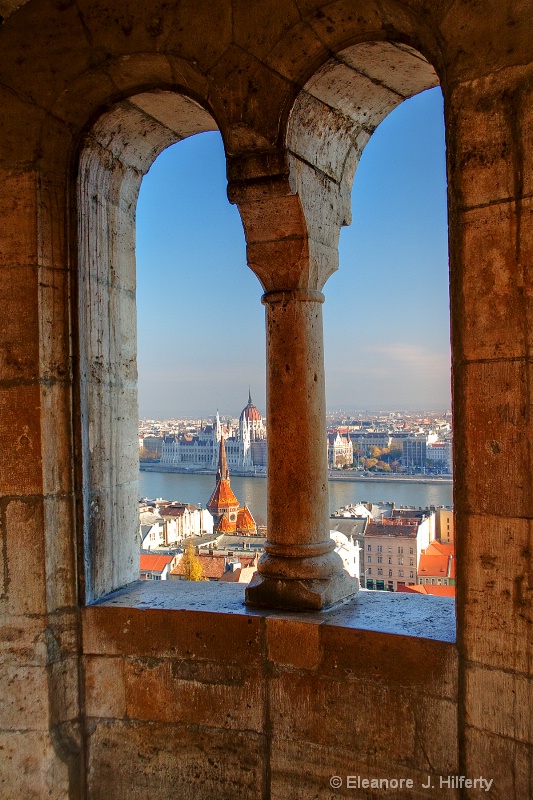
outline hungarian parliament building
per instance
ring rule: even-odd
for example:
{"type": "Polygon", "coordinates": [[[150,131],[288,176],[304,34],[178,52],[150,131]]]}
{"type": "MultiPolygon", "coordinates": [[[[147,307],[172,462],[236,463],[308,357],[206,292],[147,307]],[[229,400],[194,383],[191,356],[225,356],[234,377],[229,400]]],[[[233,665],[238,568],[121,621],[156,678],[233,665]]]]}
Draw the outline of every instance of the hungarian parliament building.
{"type": "Polygon", "coordinates": [[[224,437],[228,466],[232,472],[256,472],[265,468],[267,463],[266,430],[260,412],[253,404],[250,393],[248,403],[241,413],[237,427],[228,422],[224,427],[217,411],[214,423],[203,426],[197,434],[186,433],[164,437],[160,463],[193,471],[217,469],[221,438],[224,437]]]}

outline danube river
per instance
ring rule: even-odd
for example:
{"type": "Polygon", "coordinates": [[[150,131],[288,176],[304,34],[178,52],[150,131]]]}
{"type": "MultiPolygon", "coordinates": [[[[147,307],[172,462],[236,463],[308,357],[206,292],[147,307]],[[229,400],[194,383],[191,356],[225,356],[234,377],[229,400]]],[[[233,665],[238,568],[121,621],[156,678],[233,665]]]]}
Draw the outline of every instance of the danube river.
{"type": "MultiPolygon", "coordinates": [[[[453,485],[438,482],[418,483],[407,481],[375,481],[371,479],[361,479],[357,481],[329,481],[329,495],[330,513],[341,507],[358,501],[377,502],[393,502],[397,505],[423,507],[431,505],[451,506],[453,502],[452,495],[453,485]]],[[[215,475],[195,474],[165,473],[140,471],[140,496],[154,499],[160,497],[164,499],[205,506],[208,501],[215,486],[215,475]]],[[[249,507],[258,525],[266,525],[267,491],[267,482],[265,478],[243,477],[233,476],[231,480],[232,489],[240,502],[249,507]]]]}

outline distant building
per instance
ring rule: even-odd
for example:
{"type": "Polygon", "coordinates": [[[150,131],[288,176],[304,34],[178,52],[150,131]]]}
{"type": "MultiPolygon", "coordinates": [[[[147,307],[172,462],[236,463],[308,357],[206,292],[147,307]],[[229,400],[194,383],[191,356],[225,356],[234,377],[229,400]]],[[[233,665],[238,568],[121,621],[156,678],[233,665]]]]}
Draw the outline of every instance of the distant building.
{"type": "Polygon", "coordinates": [[[164,437],[162,447],[161,463],[194,471],[216,469],[220,442],[223,435],[226,441],[226,455],[230,469],[241,472],[253,472],[258,468],[266,468],[266,429],[260,413],[253,403],[250,393],[248,403],[241,413],[238,425],[234,428],[229,423],[224,427],[217,412],[213,424],[207,424],[197,433],[172,434],[164,437]]]}
{"type": "Polygon", "coordinates": [[[436,538],[440,540],[443,544],[455,544],[455,532],[454,513],[452,509],[448,508],[438,508],[436,511],[436,538]]]}
{"type": "Polygon", "coordinates": [[[193,536],[200,536],[204,534],[213,534],[213,518],[207,509],[200,509],[193,505],[175,502],[171,504],[167,501],[155,501],[153,506],[149,505],[143,501],[140,506],[140,528],[141,550],[152,550],[175,547],[184,539],[193,536]]]}
{"type": "Polygon", "coordinates": [[[426,448],[426,462],[427,466],[436,470],[446,473],[451,473],[453,470],[453,464],[452,445],[451,441],[437,441],[428,444],[426,448]]]}
{"type": "Polygon", "coordinates": [[[327,450],[328,466],[331,468],[341,468],[344,466],[351,466],[353,462],[353,447],[352,442],[347,433],[342,433],[338,430],[333,431],[328,431],[327,436],[327,450]]]}
{"type": "Polygon", "coordinates": [[[192,536],[196,536],[213,533],[213,518],[207,509],[200,509],[193,505],[181,503],[172,503],[161,508],[159,512],[166,525],[166,540],[165,544],[169,546],[180,542],[184,539],[192,536]]]}
{"type": "Polygon", "coordinates": [[[434,539],[429,545],[421,554],[418,569],[418,584],[426,586],[444,586],[455,587],[456,581],[456,570],[455,549],[452,544],[444,544],[434,539]]]}
{"type": "Polygon", "coordinates": [[[409,436],[403,440],[402,464],[408,471],[415,470],[425,470],[427,463],[427,449],[429,445],[437,440],[436,434],[417,434],[409,436]]]}
{"type": "Polygon", "coordinates": [[[350,506],[340,509],[330,516],[329,521],[330,531],[330,535],[336,532],[343,534],[353,545],[359,547],[359,578],[361,586],[365,587],[365,578],[364,571],[365,567],[364,558],[364,533],[367,525],[372,516],[369,510],[362,503],[355,506],[350,506]]]}
{"type": "Polygon", "coordinates": [[[422,551],[426,549],[435,535],[435,512],[413,512],[409,510],[396,509],[390,518],[384,517],[379,521],[368,522],[364,536],[365,582],[366,588],[397,591],[399,587],[417,585],[417,568],[422,551]]]}
{"type": "Polygon", "coordinates": [[[359,454],[363,457],[369,457],[371,447],[376,447],[382,450],[391,446],[391,436],[388,432],[376,431],[362,432],[360,431],[350,432],[350,438],[352,442],[354,452],[359,454]]]}

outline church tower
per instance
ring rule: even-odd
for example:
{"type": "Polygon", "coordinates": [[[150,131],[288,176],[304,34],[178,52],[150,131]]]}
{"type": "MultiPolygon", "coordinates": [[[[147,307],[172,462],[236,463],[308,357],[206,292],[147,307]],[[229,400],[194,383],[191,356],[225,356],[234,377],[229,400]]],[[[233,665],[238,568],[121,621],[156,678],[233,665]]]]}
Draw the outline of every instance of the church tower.
{"type": "Polygon", "coordinates": [[[213,517],[215,531],[227,533],[235,532],[240,504],[233,492],[230,485],[229,471],[226,453],[224,435],[220,439],[219,461],[218,465],[216,486],[210,499],[207,504],[207,508],[213,517]]]}

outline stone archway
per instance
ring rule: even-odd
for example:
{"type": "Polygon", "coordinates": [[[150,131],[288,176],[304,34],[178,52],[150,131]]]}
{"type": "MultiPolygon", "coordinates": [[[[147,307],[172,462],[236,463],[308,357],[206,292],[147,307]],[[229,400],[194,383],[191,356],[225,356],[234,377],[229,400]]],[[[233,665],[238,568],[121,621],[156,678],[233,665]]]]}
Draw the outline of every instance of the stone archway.
{"type": "Polygon", "coordinates": [[[81,419],[85,594],[88,602],[138,578],[137,496],[138,490],[136,322],[135,277],[135,216],[137,199],[142,177],[162,150],[181,139],[203,131],[218,129],[212,116],[198,103],[183,95],[168,91],[160,90],[137,94],[119,103],[99,118],[84,138],[79,164],[78,195],[80,390],[81,419]]]}

